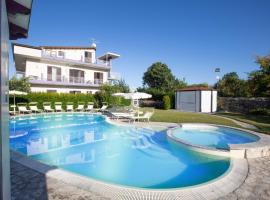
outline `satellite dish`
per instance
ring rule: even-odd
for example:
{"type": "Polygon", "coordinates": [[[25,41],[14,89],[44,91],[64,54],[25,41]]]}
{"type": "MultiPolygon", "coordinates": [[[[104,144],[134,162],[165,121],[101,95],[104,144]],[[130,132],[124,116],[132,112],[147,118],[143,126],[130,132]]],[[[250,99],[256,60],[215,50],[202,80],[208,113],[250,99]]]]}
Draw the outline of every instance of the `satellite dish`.
{"type": "Polygon", "coordinates": [[[91,46],[91,47],[96,48],[96,43],[92,43],[91,46]]]}
{"type": "Polygon", "coordinates": [[[92,41],[91,47],[96,48],[97,45],[96,44],[100,42],[96,41],[96,39],[95,38],[91,38],[91,43],[92,41]]]}

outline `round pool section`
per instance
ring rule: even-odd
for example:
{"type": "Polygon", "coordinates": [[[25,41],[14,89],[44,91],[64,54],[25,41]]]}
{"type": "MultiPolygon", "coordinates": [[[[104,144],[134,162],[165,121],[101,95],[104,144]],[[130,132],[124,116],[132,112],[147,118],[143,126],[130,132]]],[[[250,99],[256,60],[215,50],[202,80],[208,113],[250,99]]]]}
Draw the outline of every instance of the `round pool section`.
{"type": "Polygon", "coordinates": [[[232,144],[239,144],[255,142],[259,140],[259,137],[253,134],[240,130],[232,128],[219,126],[209,125],[203,125],[197,124],[199,125],[192,124],[194,125],[183,124],[182,127],[177,128],[172,130],[171,134],[176,138],[184,142],[194,145],[205,147],[225,150],[229,150],[229,145],[232,144]]]}
{"type": "Polygon", "coordinates": [[[108,123],[103,116],[78,113],[65,113],[61,114],[54,114],[38,115],[30,117],[18,117],[14,120],[10,120],[10,145],[13,150],[20,152],[34,159],[78,174],[84,176],[109,183],[133,187],[153,189],[166,189],[197,185],[214,179],[225,173],[230,168],[230,159],[225,157],[221,157],[200,153],[189,149],[186,146],[168,139],[165,132],[155,132],[151,130],[126,126],[119,126],[108,123]]]}

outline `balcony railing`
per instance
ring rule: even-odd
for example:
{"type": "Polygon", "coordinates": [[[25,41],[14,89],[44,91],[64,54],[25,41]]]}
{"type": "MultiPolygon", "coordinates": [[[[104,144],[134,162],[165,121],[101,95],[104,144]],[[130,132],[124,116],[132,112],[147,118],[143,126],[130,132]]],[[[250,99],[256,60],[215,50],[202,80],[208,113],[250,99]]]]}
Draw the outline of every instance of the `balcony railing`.
{"type": "Polygon", "coordinates": [[[101,67],[111,67],[111,62],[107,62],[101,61],[97,59],[96,60],[94,63],[89,60],[89,58],[87,58],[83,59],[83,57],[80,59],[74,59],[66,58],[66,56],[65,55],[61,56],[56,55],[58,54],[54,54],[44,51],[42,51],[42,56],[43,58],[47,58],[59,61],[63,61],[75,63],[80,64],[92,64],[97,65],[101,67]]]}
{"type": "Polygon", "coordinates": [[[55,75],[54,76],[51,74],[47,74],[47,78],[35,76],[29,76],[29,82],[35,84],[61,85],[68,85],[87,86],[99,86],[104,83],[103,80],[104,79],[85,80],[85,78],[83,77],[76,77],[72,76],[68,77],[55,75]]]}
{"type": "Polygon", "coordinates": [[[84,77],[74,77],[70,76],[69,78],[69,82],[72,83],[85,83],[85,81],[84,77]]]}

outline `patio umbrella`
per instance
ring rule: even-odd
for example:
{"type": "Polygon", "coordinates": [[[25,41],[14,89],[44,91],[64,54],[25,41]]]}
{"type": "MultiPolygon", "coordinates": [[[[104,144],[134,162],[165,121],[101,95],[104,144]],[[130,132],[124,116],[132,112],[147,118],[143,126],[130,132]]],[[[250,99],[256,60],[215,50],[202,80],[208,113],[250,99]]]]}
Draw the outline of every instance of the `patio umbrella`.
{"type": "Polygon", "coordinates": [[[151,98],[153,96],[150,94],[145,93],[141,92],[134,92],[130,93],[114,93],[113,96],[120,96],[125,98],[126,99],[130,99],[134,100],[145,99],[151,98]]]}
{"type": "MultiPolygon", "coordinates": [[[[133,101],[133,106],[134,104],[135,99],[137,102],[140,99],[147,99],[152,97],[152,95],[150,94],[145,93],[141,92],[134,92],[130,93],[114,93],[113,96],[120,96],[125,98],[126,99],[132,99],[133,101]]],[[[139,114],[139,110],[138,111],[138,116],[139,114]]],[[[139,106],[137,107],[139,108],[139,106]]]]}
{"type": "Polygon", "coordinates": [[[15,90],[11,90],[10,92],[9,90],[9,95],[13,95],[14,102],[13,106],[14,116],[15,114],[15,106],[16,108],[15,103],[15,96],[18,95],[27,95],[27,93],[25,92],[15,90]]]}

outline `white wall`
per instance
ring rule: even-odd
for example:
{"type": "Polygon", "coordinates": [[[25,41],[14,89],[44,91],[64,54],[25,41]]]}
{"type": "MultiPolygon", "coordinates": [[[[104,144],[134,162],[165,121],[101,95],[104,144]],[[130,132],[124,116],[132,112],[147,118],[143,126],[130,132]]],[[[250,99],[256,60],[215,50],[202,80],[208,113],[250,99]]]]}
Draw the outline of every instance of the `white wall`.
{"type": "Polygon", "coordinates": [[[18,46],[14,45],[14,54],[18,54],[23,55],[34,57],[41,57],[41,50],[27,47],[18,46]]]}
{"type": "Polygon", "coordinates": [[[27,60],[26,63],[25,75],[26,77],[33,76],[37,76],[40,80],[42,77],[42,75],[44,79],[47,79],[47,67],[48,65],[44,63],[41,63],[27,60]]]}
{"type": "Polygon", "coordinates": [[[85,61],[85,51],[93,53],[92,54],[92,63],[95,63],[95,50],[93,49],[43,49],[43,51],[50,54],[50,52],[55,52],[56,57],[58,57],[58,53],[59,51],[63,51],[65,55],[64,54],[64,58],[68,59],[81,61],[85,61]]]}
{"type": "Polygon", "coordinates": [[[211,91],[201,91],[201,112],[211,112],[211,91]]]}
{"type": "Polygon", "coordinates": [[[217,110],[217,91],[211,91],[213,92],[212,95],[212,112],[216,112],[217,110]]]}

